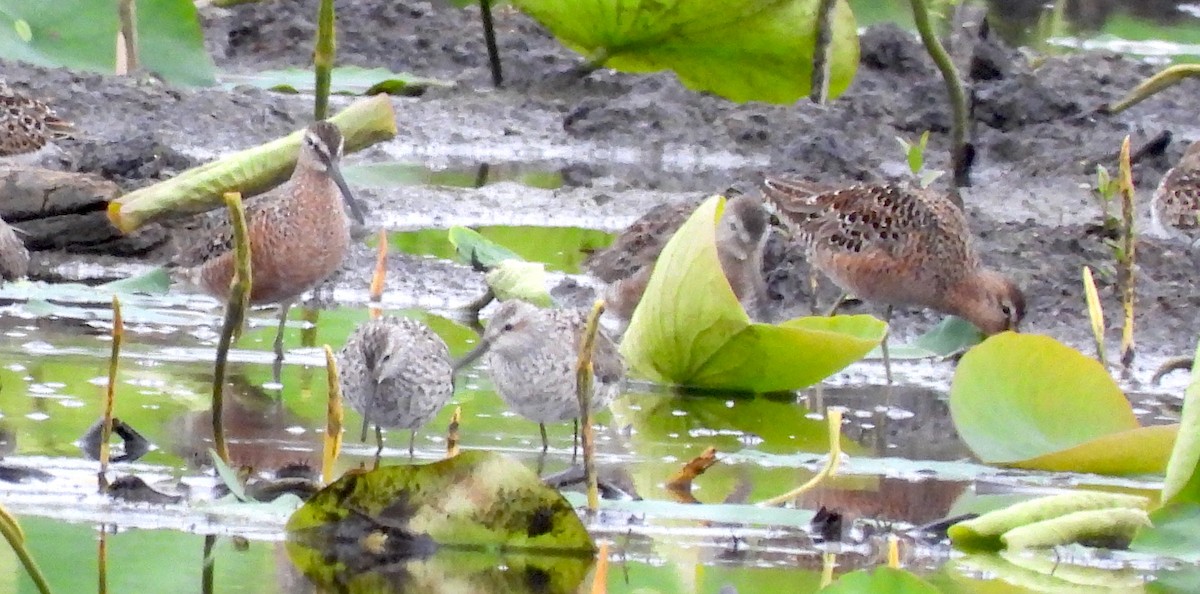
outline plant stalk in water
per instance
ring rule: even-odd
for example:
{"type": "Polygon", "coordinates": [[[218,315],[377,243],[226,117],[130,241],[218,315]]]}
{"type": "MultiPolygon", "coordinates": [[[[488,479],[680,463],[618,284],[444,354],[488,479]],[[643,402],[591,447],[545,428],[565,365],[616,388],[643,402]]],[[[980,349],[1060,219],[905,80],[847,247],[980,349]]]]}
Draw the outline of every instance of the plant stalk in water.
{"type": "Polygon", "coordinates": [[[501,87],[503,82],[502,67],[495,36],[494,26],[491,9],[491,0],[479,0],[480,11],[485,43],[487,49],[493,85],[497,88],[501,87]]]}
{"type": "Polygon", "coordinates": [[[318,121],[323,120],[327,117],[331,80],[331,72],[334,65],[336,53],[335,24],[335,16],[333,0],[320,0],[317,23],[317,34],[313,56],[315,75],[315,89],[314,120],[318,121]]]}
{"type": "MultiPolygon", "coordinates": [[[[951,140],[951,165],[955,186],[964,186],[969,184],[969,157],[966,139],[966,131],[968,120],[966,97],[962,82],[950,57],[934,32],[925,0],[910,0],[915,24],[927,50],[943,77],[952,111],[951,140]]],[[[961,199],[955,195],[954,200],[961,207],[961,199]]]]}
{"type": "Polygon", "coordinates": [[[1083,269],[1083,279],[1087,309],[1097,353],[1098,359],[1102,366],[1107,367],[1104,331],[1104,319],[1103,312],[1094,278],[1090,267],[1086,266],[1083,269]]]}
{"type": "Polygon", "coordinates": [[[326,362],[328,395],[327,410],[327,422],[324,437],[324,444],[322,462],[322,480],[325,485],[333,482],[333,471],[340,452],[342,440],[344,415],[338,369],[335,356],[331,347],[326,344],[324,348],[326,362]]]}
{"type": "Polygon", "coordinates": [[[830,444],[830,452],[824,467],[806,483],[788,492],[761,502],[758,506],[770,506],[781,505],[814,488],[827,478],[835,474],[840,461],[841,453],[840,441],[843,410],[837,407],[829,407],[826,412],[830,444]]]}
{"type": "Polygon", "coordinates": [[[25,545],[25,535],[16,520],[3,505],[0,505],[0,531],[18,557],[40,594],[51,594],[52,590],[25,545]]]}
{"type": "Polygon", "coordinates": [[[594,431],[592,424],[591,404],[594,378],[593,359],[595,340],[599,324],[599,319],[605,308],[605,303],[602,299],[595,302],[588,317],[579,353],[576,371],[577,396],[580,407],[581,438],[583,451],[585,480],[587,485],[588,508],[593,512],[597,511],[599,503],[598,486],[594,457],[594,431]]]}
{"type": "Polygon", "coordinates": [[[231,282],[224,320],[216,354],[212,400],[212,422],[214,446],[219,458],[226,464],[230,463],[223,427],[223,395],[229,350],[233,342],[240,336],[249,304],[249,299],[252,283],[251,254],[244,209],[240,194],[236,192],[230,192],[223,195],[229,212],[234,235],[235,259],[236,264],[231,282]]]}
{"type": "Polygon", "coordinates": [[[112,341],[108,374],[108,379],[102,416],[101,434],[99,448],[99,458],[100,466],[98,476],[98,489],[102,494],[108,485],[106,474],[110,457],[110,443],[113,427],[113,417],[115,405],[115,391],[121,345],[124,333],[123,321],[119,299],[115,294],[112,299],[113,323],[111,334],[112,341]]]}
{"type": "Polygon", "coordinates": [[[1122,218],[1121,223],[1122,247],[1118,260],[1123,311],[1124,315],[1122,330],[1121,351],[1121,363],[1127,372],[1133,361],[1135,348],[1133,337],[1134,324],[1135,276],[1135,255],[1136,247],[1134,225],[1134,189],[1132,177],[1130,157],[1130,138],[1126,135],[1121,147],[1119,167],[1120,191],[1122,202],[1122,218]]]}
{"type": "Polygon", "coordinates": [[[459,432],[461,421],[461,406],[456,406],[449,423],[447,434],[447,450],[446,457],[451,458],[459,454],[459,445],[460,437],[459,432]]]}

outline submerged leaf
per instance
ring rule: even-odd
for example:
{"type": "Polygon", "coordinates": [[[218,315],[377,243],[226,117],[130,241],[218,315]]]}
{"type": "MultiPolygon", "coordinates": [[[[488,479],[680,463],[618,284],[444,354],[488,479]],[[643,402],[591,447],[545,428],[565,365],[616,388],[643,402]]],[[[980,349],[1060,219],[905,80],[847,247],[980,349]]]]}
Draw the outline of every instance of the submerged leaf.
{"type": "Polygon", "coordinates": [[[1162,471],[1172,439],[1172,428],[1140,428],[1128,400],[1100,363],[1047,336],[1006,332],[992,337],[968,352],[959,364],[951,387],[950,407],[954,423],[962,439],[983,462],[1024,467],[1120,474],[1162,471]]]}
{"type": "MultiPolygon", "coordinates": [[[[646,3],[635,0],[587,0],[579,2],[556,0],[513,0],[513,4],[553,32],[567,46],[603,66],[630,72],[650,72],[672,68],[686,87],[701,91],[709,91],[737,102],[755,100],[787,104],[810,94],[819,0],[667,0],[646,3]]],[[[854,17],[846,0],[839,0],[831,16],[832,26],[828,68],[828,97],[835,98],[849,86],[858,62],[858,41],[854,17]]]]}
{"type": "MultiPolygon", "coordinates": [[[[335,94],[372,95],[383,92],[392,95],[410,96],[422,94],[429,86],[453,86],[449,82],[413,75],[409,73],[395,73],[383,68],[364,68],[353,66],[344,66],[331,69],[330,91],[335,94]]],[[[280,70],[270,70],[246,74],[223,73],[220,80],[227,85],[249,85],[269,90],[292,93],[315,93],[315,77],[310,69],[289,68],[280,70]]]]}
{"type": "Polygon", "coordinates": [[[357,541],[379,531],[387,537],[390,547],[404,546],[403,550],[388,549],[393,554],[425,554],[445,545],[464,550],[519,552],[549,552],[590,557],[595,550],[590,537],[571,506],[558,492],[542,484],[538,476],[519,462],[494,452],[470,451],[448,459],[423,465],[387,466],[369,472],[347,474],[315,495],[287,521],[288,537],[308,547],[334,552],[341,542],[357,541]]]}
{"type": "Polygon", "coordinates": [[[869,315],[801,318],[775,325],[751,323],[722,272],[715,245],[715,224],[723,208],[724,198],[715,195],[700,206],[665,245],[621,344],[621,352],[632,371],[659,382],[730,391],[763,392],[798,389],[816,383],[861,358],[881,341],[887,325],[869,315]]]}

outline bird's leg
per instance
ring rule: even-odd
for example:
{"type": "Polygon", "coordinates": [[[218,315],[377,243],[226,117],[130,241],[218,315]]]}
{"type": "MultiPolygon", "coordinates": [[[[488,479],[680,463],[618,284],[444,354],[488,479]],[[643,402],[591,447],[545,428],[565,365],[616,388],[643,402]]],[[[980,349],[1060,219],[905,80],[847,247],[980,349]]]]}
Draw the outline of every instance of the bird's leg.
{"type": "Polygon", "coordinates": [[[810,294],[810,310],[814,315],[818,310],[818,296],[819,282],[818,271],[814,268],[809,269],[808,279],[810,294]]]}
{"type": "Polygon", "coordinates": [[[539,423],[539,428],[542,444],[542,452],[545,453],[548,449],[548,440],[545,425],[544,423],[539,423]]]}
{"type": "Polygon", "coordinates": [[[410,459],[414,458],[414,454],[415,440],[417,434],[417,430],[413,429],[410,434],[409,453],[410,459]]]}
{"type": "Polygon", "coordinates": [[[845,292],[842,292],[829,309],[825,312],[824,316],[834,316],[837,312],[840,307],[849,299],[849,294],[845,292]]]}
{"type": "Polygon", "coordinates": [[[369,426],[369,415],[364,414],[361,430],[360,441],[361,443],[365,443],[369,426]]]}
{"type": "Polygon", "coordinates": [[[577,457],[579,446],[579,421],[580,420],[576,419],[573,421],[574,425],[573,445],[572,456],[572,463],[574,464],[577,457]]]}
{"type": "Polygon", "coordinates": [[[383,447],[383,437],[381,428],[379,425],[375,425],[375,431],[377,446],[374,462],[374,468],[379,469],[383,447]]]}
{"type": "Polygon", "coordinates": [[[285,326],[291,305],[291,301],[285,301],[280,304],[280,318],[277,328],[277,332],[274,343],[274,350],[275,358],[273,364],[273,381],[277,384],[282,384],[281,380],[283,359],[284,337],[285,326]]]}
{"type": "Polygon", "coordinates": [[[885,322],[888,326],[885,330],[885,334],[881,343],[881,348],[884,364],[886,381],[889,386],[893,383],[892,378],[888,345],[890,338],[891,331],[890,326],[890,322],[894,306],[888,305],[885,311],[885,322]]]}

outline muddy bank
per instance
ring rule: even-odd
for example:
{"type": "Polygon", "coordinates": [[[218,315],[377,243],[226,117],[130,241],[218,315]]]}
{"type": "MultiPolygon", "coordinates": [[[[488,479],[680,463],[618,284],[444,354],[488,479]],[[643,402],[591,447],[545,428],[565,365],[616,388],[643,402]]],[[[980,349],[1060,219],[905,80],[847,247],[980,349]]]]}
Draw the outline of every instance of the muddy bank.
{"type": "MultiPolygon", "coordinates": [[[[400,136],[348,158],[350,164],[399,160],[441,168],[481,162],[524,162],[535,168],[560,172],[566,185],[558,190],[535,190],[509,183],[476,189],[416,187],[359,189],[385,226],[393,229],[480,223],[555,223],[617,228],[664,200],[689,200],[730,186],[751,187],[761,172],[793,173],[828,181],[896,179],[906,174],[895,136],[913,139],[930,129],[929,167],[945,169],[948,119],[942,84],[916,38],[892,26],[874,27],[862,34],[862,63],[850,91],[828,105],[739,105],[684,89],[669,73],[634,76],[602,70],[580,78],[571,71],[580,61],[525,16],[506,8],[495,16],[507,80],[505,89],[492,90],[476,10],[405,1],[381,7],[352,3],[339,7],[339,63],[392,68],[457,81],[457,86],[395,101],[400,136]]],[[[1190,80],[1118,116],[1096,115],[1094,107],[1113,101],[1156,68],[1112,53],[1091,53],[1048,58],[1038,64],[991,39],[956,48],[972,64],[973,134],[978,156],[965,200],[987,262],[1011,272],[1031,298],[1027,328],[1052,333],[1082,347],[1089,343],[1079,278],[1082,265],[1111,270],[1110,251],[1090,229],[1100,214],[1085,188],[1094,178],[1084,162],[1107,161],[1127,133],[1137,143],[1169,130],[1176,139],[1163,154],[1149,157],[1134,168],[1143,200],[1189,140],[1200,136],[1192,104],[1199,82],[1190,80]]],[[[169,176],[211,157],[265,141],[305,124],[309,100],[244,88],[184,89],[143,77],[124,79],[3,63],[4,76],[13,84],[51,102],[81,130],[49,163],[56,168],[97,173],[128,190],[169,176]]],[[[206,37],[220,68],[231,71],[308,65],[315,7],[313,0],[281,1],[205,11],[206,37]]],[[[1200,326],[1194,314],[1200,302],[1194,283],[1200,256],[1148,237],[1139,246],[1139,340],[1152,351],[1175,352],[1190,349],[1200,326]]],[[[467,292],[479,282],[465,268],[396,256],[393,278],[406,278],[412,292],[438,296],[444,283],[467,292]]],[[[769,261],[773,290],[785,310],[804,303],[805,275],[797,254],[775,239],[769,261]]],[[[86,251],[161,259],[162,230],[150,227],[133,247],[94,242],[86,251]]],[[[901,334],[922,330],[936,316],[913,312],[898,317],[901,334]]],[[[39,253],[44,274],[49,263],[81,256],[39,253]]],[[[1102,287],[1110,317],[1118,311],[1113,292],[1102,287]]],[[[364,245],[351,262],[371,261],[364,245]]],[[[98,204],[79,211],[102,215],[98,204]]]]}

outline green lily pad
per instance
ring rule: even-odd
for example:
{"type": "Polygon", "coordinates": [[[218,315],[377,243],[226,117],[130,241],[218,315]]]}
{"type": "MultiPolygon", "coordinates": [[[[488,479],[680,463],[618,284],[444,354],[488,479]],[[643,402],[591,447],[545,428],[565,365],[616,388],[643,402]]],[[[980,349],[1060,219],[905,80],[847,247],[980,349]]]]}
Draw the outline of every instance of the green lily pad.
{"type": "MultiPolygon", "coordinates": [[[[27,0],[0,0],[0,55],[6,59],[24,61],[44,66],[73,68],[108,73],[114,73],[118,24],[116,3],[91,0],[55,0],[51,2],[31,2],[27,0]]],[[[205,48],[193,0],[157,0],[137,3],[137,19],[140,66],[172,83],[205,86],[215,83],[213,63],[205,48]]]]}
{"type": "Polygon", "coordinates": [[[474,230],[460,226],[455,226],[448,230],[449,239],[456,251],[459,260],[466,264],[478,264],[486,269],[491,269],[506,260],[523,260],[519,255],[505,247],[487,239],[474,230]]]}
{"type": "Polygon", "coordinates": [[[910,572],[890,567],[878,567],[871,570],[863,569],[848,573],[819,591],[829,594],[939,594],[938,589],[910,572]]]}
{"type": "MultiPolygon", "coordinates": [[[[356,95],[374,95],[380,93],[403,96],[419,95],[431,86],[450,87],[452,83],[436,79],[421,77],[407,73],[395,73],[383,68],[364,68],[353,66],[344,66],[331,69],[330,92],[335,94],[356,95]]],[[[224,73],[219,77],[225,85],[249,85],[269,90],[291,93],[315,93],[315,76],[312,70],[290,68],[286,69],[262,71],[251,74],[224,73]]]]}
{"type": "Polygon", "coordinates": [[[1166,468],[1162,497],[1164,502],[1171,503],[1185,502],[1192,503],[1200,503],[1200,437],[1200,363],[1200,346],[1198,346],[1192,368],[1192,379],[1186,390],[1181,415],[1179,438],[1175,443],[1166,468]]]}
{"type": "Polygon", "coordinates": [[[1140,530],[1129,547],[1135,551],[1150,554],[1176,558],[1191,563],[1200,562],[1200,505],[1190,502],[1168,504],[1152,512],[1149,517],[1154,526],[1140,530]]]}
{"type": "MultiPolygon", "coordinates": [[[[910,359],[945,358],[962,352],[980,343],[986,337],[979,329],[965,319],[955,316],[947,316],[937,325],[908,344],[899,345],[889,344],[889,358],[896,360],[910,359]]],[[[882,358],[882,351],[878,347],[869,354],[867,358],[882,358]]]]}
{"type": "Polygon", "coordinates": [[[870,315],[798,318],[776,325],[752,323],[734,295],[721,269],[715,246],[715,223],[723,209],[724,197],[714,196],[701,205],[667,243],[657,262],[642,299],[634,313],[620,348],[630,369],[654,381],[709,389],[750,392],[766,392],[798,389],[818,382],[861,358],[881,341],[887,325],[870,315]]]}
{"type": "Polygon", "coordinates": [[[117,294],[128,293],[139,293],[149,295],[163,295],[169,292],[172,278],[164,267],[158,267],[148,272],[138,276],[112,281],[99,286],[98,288],[105,289],[117,294]]]}
{"type": "MultiPolygon", "coordinates": [[[[808,95],[810,89],[819,0],[665,0],[658,2],[641,2],[634,0],[588,0],[581,2],[564,2],[560,0],[514,0],[513,4],[549,29],[567,46],[603,66],[629,72],[651,72],[671,68],[684,85],[695,90],[711,92],[734,101],[762,101],[788,104],[808,95]]],[[[835,98],[849,86],[858,62],[858,44],[855,20],[848,3],[842,0],[834,8],[828,75],[829,98],[835,98]]]]}
{"type": "Polygon", "coordinates": [[[358,539],[383,531],[390,543],[404,543],[415,552],[429,552],[445,546],[463,550],[515,553],[546,553],[590,557],[594,552],[593,542],[571,506],[558,492],[544,485],[533,471],[513,459],[494,452],[468,451],[452,458],[421,465],[389,466],[363,473],[349,473],[320,491],[290,517],[286,527],[290,539],[311,548],[334,552],[347,538],[358,539]]]}
{"type": "Polygon", "coordinates": [[[1176,431],[1171,427],[1141,427],[1123,393],[1098,362],[1047,336],[1006,332],[992,337],[967,352],[957,368],[950,392],[950,410],[959,434],[975,455],[985,462],[1033,469],[1120,474],[1163,472],[1176,431]]]}

